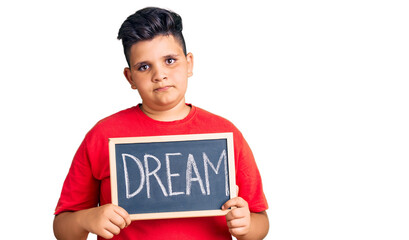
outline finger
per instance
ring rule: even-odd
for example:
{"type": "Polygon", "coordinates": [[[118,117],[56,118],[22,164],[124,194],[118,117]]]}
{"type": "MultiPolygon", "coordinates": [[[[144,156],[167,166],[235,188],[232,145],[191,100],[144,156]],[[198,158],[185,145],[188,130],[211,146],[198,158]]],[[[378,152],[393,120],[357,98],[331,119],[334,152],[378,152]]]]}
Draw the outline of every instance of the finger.
{"type": "Polygon", "coordinates": [[[242,208],[235,208],[237,209],[233,209],[227,214],[226,215],[226,219],[227,221],[235,219],[244,218],[247,216],[247,211],[242,208]]]}
{"type": "Polygon", "coordinates": [[[245,218],[240,218],[238,219],[233,219],[229,220],[226,222],[228,227],[229,227],[229,229],[245,227],[247,226],[247,223],[245,218]]]}
{"type": "Polygon", "coordinates": [[[105,239],[109,239],[113,238],[114,235],[109,231],[105,229],[103,229],[101,233],[97,233],[97,235],[105,239]]]}
{"type": "Polygon", "coordinates": [[[236,197],[229,200],[222,206],[222,210],[224,210],[228,209],[232,207],[243,208],[248,206],[247,202],[243,199],[240,197],[236,197]]]}
{"type": "Polygon", "coordinates": [[[112,216],[111,215],[109,219],[111,223],[115,225],[121,229],[125,228],[127,225],[125,219],[120,215],[115,212],[114,212],[112,216]]]}
{"type": "Polygon", "coordinates": [[[125,223],[125,224],[124,228],[130,225],[131,223],[131,219],[129,213],[124,209],[122,207],[116,206],[114,209],[114,210],[118,215],[122,217],[125,223]]]}
{"type": "Polygon", "coordinates": [[[237,236],[244,235],[249,232],[248,231],[246,228],[247,227],[240,227],[238,228],[230,228],[229,231],[233,236],[237,236]]]}
{"type": "Polygon", "coordinates": [[[121,230],[120,227],[119,227],[116,225],[112,223],[109,223],[104,229],[108,231],[109,232],[114,235],[118,235],[119,234],[121,230]]]}

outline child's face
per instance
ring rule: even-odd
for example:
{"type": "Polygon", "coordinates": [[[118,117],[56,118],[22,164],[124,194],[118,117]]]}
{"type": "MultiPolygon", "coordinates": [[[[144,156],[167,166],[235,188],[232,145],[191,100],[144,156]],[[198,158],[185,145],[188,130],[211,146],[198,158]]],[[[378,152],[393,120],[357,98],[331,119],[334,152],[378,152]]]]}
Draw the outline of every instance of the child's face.
{"type": "Polygon", "coordinates": [[[151,40],[138,42],[131,47],[130,52],[130,68],[125,68],[124,72],[125,76],[133,89],[137,89],[142,99],[142,104],[153,110],[161,111],[165,111],[185,102],[185,94],[187,87],[187,81],[188,77],[192,76],[193,64],[193,55],[190,53],[185,56],[182,48],[172,35],[167,36],[158,36],[151,40]]]}

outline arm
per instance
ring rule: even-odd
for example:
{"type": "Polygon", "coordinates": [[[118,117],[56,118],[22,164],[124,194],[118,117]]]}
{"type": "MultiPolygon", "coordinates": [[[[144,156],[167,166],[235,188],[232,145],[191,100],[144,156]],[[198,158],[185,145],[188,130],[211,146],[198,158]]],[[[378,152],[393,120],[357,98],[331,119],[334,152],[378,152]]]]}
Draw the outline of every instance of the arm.
{"type": "Polygon", "coordinates": [[[236,207],[231,210],[226,216],[227,225],[228,225],[230,233],[239,240],[256,239],[263,239],[267,235],[269,228],[269,222],[268,217],[266,212],[264,211],[258,213],[250,212],[247,202],[243,198],[237,197],[228,201],[223,205],[222,209],[227,209],[231,207],[236,207]]]}
{"type": "Polygon", "coordinates": [[[87,239],[88,233],[91,232],[96,234],[104,238],[109,239],[115,235],[119,234],[121,230],[128,226],[131,222],[129,214],[122,208],[118,206],[110,204],[75,212],[65,212],[56,216],[53,223],[55,237],[58,239],[73,239],[78,240],[87,239]]]}

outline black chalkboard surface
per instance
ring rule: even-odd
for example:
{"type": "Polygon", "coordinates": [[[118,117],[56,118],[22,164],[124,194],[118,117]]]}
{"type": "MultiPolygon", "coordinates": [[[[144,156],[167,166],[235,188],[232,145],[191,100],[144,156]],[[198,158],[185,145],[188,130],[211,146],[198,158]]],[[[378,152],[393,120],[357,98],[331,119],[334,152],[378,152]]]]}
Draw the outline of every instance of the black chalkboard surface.
{"type": "Polygon", "coordinates": [[[233,133],[217,133],[213,134],[176,135],[168,136],[141,137],[125,138],[109,138],[112,203],[123,207],[131,216],[131,220],[188,217],[225,215],[228,211],[222,211],[221,206],[228,200],[236,196],[233,139],[233,133]]]}

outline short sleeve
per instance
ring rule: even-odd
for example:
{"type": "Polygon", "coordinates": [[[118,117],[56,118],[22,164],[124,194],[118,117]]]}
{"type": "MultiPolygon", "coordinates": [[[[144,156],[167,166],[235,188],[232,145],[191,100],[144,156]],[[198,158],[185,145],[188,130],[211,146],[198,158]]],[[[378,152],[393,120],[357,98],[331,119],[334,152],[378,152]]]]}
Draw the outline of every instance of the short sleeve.
{"type": "Polygon", "coordinates": [[[63,185],[61,195],[54,213],[56,215],[62,212],[83,210],[97,206],[99,201],[99,189],[100,181],[93,177],[91,166],[87,151],[87,139],[84,139],[76,153],[73,160],[67,176],[63,185]]]}
{"type": "Polygon", "coordinates": [[[250,211],[253,212],[260,212],[268,209],[268,204],[264,194],[263,189],[262,180],[257,166],[252,152],[248,144],[240,132],[237,132],[234,141],[235,148],[236,170],[236,183],[239,188],[239,193],[238,195],[248,202],[250,211]]]}

